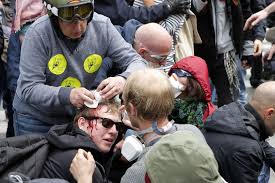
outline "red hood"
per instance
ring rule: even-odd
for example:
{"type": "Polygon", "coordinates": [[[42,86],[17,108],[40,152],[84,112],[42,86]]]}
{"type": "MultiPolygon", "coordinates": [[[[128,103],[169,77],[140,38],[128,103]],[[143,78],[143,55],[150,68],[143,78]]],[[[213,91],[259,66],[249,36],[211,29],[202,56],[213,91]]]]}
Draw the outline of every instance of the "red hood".
{"type": "Polygon", "coordinates": [[[209,113],[204,115],[204,118],[211,114],[215,109],[214,105],[211,102],[211,94],[212,94],[210,86],[208,71],[208,68],[205,61],[202,58],[194,56],[190,56],[182,59],[175,64],[173,65],[168,74],[170,76],[173,69],[180,69],[184,70],[188,72],[197,80],[204,91],[205,93],[205,100],[208,102],[208,112],[207,111],[207,109],[205,112],[207,113],[209,113]]]}

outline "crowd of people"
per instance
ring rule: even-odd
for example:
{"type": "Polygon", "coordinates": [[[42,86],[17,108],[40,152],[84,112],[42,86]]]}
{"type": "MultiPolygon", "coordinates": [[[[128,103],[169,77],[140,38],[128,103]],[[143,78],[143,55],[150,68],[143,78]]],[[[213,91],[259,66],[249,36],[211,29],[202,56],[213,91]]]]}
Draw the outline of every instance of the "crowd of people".
{"type": "Polygon", "coordinates": [[[8,119],[7,138],[0,139],[0,182],[41,183],[103,183],[107,182],[140,183],[194,182],[199,183],[269,183],[270,168],[275,169],[275,148],[266,140],[275,133],[275,81],[267,81],[266,73],[270,75],[269,80],[275,80],[275,27],[275,2],[270,0],[80,0],[0,0],[0,97],[8,119]],[[248,68],[252,68],[250,82],[255,91],[248,100],[244,79],[248,68]],[[271,44],[270,48],[262,48],[265,37],[271,44]]]}

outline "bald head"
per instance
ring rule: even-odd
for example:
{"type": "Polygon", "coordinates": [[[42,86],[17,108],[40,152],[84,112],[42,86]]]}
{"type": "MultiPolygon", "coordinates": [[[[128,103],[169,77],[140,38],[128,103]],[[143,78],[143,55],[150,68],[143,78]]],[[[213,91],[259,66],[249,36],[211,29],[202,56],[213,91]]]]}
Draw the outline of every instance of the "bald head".
{"type": "Polygon", "coordinates": [[[275,81],[268,81],[270,82],[266,82],[257,87],[250,101],[250,105],[251,104],[256,108],[262,108],[260,109],[267,107],[275,106],[275,81]]]}
{"type": "Polygon", "coordinates": [[[144,47],[151,51],[152,53],[157,54],[165,53],[170,52],[170,51],[172,47],[172,38],[170,35],[163,27],[156,23],[147,23],[149,24],[145,24],[138,28],[135,34],[135,48],[138,52],[139,47],[144,47]]]}

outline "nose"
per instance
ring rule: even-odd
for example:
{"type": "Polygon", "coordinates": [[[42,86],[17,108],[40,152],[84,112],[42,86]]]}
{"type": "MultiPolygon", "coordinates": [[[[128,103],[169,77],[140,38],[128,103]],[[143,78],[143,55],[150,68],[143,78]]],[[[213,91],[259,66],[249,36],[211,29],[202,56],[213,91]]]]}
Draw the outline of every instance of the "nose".
{"type": "Polygon", "coordinates": [[[115,124],[109,129],[109,133],[114,134],[114,135],[118,134],[118,131],[115,124]]]}
{"type": "Polygon", "coordinates": [[[73,23],[74,27],[75,30],[80,31],[81,31],[81,21],[78,20],[73,23]]]}

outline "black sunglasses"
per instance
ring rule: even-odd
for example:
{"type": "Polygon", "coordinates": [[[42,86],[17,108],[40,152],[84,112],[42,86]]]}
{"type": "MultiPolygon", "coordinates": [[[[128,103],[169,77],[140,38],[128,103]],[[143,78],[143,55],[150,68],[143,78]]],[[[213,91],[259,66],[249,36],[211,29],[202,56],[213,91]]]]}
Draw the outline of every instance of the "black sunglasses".
{"type": "Polygon", "coordinates": [[[112,120],[108,118],[94,117],[90,117],[88,118],[86,117],[84,118],[90,121],[93,120],[100,120],[100,121],[102,124],[102,126],[108,129],[112,128],[114,124],[116,126],[116,130],[119,132],[124,132],[126,128],[125,124],[122,122],[115,122],[112,120]]]}

